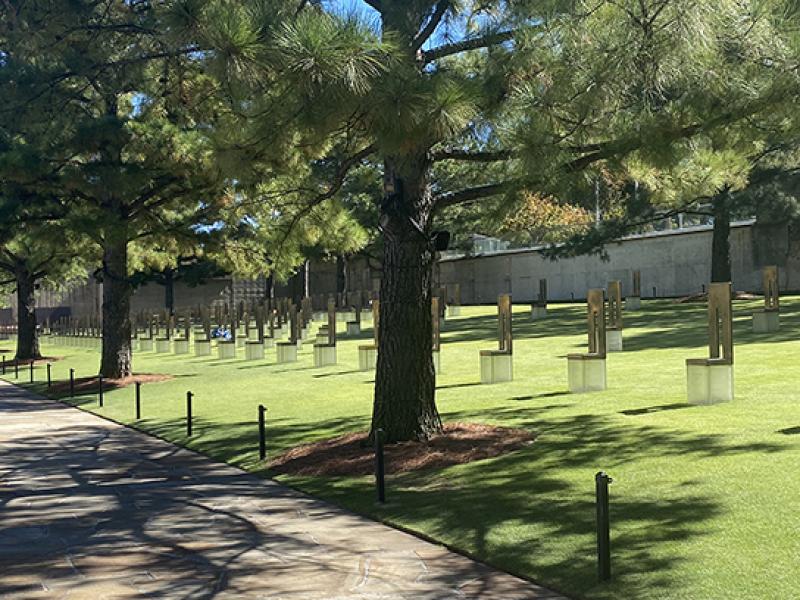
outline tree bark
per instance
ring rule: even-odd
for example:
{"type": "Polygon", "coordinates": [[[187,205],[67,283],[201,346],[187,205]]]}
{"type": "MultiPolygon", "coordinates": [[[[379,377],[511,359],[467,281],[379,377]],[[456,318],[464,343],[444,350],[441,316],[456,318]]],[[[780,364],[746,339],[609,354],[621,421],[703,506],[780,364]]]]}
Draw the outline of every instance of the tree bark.
{"type": "Polygon", "coordinates": [[[174,269],[168,268],[163,272],[165,291],[165,307],[170,315],[174,315],[174,282],[175,284],[174,269]]]}
{"type": "Polygon", "coordinates": [[[346,294],[347,290],[346,260],[343,255],[338,255],[336,258],[336,288],[337,302],[339,295],[346,294]]]}
{"type": "Polygon", "coordinates": [[[730,224],[731,218],[730,195],[729,190],[726,189],[712,198],[713,226],[711,282],[732,282],[732,274],[730,254],[730,224]]]}
{"type": "Polygon", "coordinates": [[[311,263],[310,260],[305,260],[304,265],[304,277],[303,281],[304,283],[303,294],[303,298],[308,298],[310,295],[310,267],[311,263]]]}
{"type": "Polygon", "coordinates": [[[292,302],[298,306],[301,301],[303,296],[304,282],[303,284],[304,274],[304,270],[301,269],[295,273],[289,278],[288,285],[292,302]]]}
{"type": "Polygon", "coordinates": [[[435,375],[432,358],[432,329],[431,304],[432,269],[435,252],[430,238],[433,201],[429,180],[429,163],[424,155],[401,160],[389,159],[385,161],[386,177],[385,194],[381,209],[381,223],[384,236],[383,274],[380,290],[380,331],[371,436],[379,428],[383,430],[387,442],[427,439],[443,429],[435,402],[435,375]]]}
{"type": "Polygon", "coordinates": [[[274,308],[274,282],[275,284],[274,274],[271,272],[265,279],[265,304],[269,312],[274,308]]]}
{"type": "Polygon", "coordinates": [[[128,260],[128,232],[117,229],[113,235],[107,236],[104,245],[103,308],[102,354],[100,372],[102,376],[109,379],[126,377],[132,374],[131,328],[130,311],[132,288],[127,272],[128,260]]]}
{"type": "Polygon", "coordinates": [[[16,361],[40,359],[41,358],[35,310],[35,279],[32,273],[25,267],[18,267],[16,272],[18,327],[16,361]]]}

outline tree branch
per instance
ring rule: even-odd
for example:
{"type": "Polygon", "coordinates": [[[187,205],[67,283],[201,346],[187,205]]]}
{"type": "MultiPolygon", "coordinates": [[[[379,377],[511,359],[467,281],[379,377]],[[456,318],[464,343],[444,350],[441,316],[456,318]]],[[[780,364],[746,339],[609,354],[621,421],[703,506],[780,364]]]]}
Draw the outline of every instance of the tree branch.
{"type": "Polygon", "coordinates": [[[338,168],[331,184],[326,191],[320,193],[297,212],[293,217],[289,224],[285,233],[280,242],[281,246],[286,241],[296,225],[305,216],[314,208],[326,200],[331,198],[337,193],[344,183],[348,173],[355,166],[370,155],[375,152],[376,148],[375,144],[370,145],[341,162],[338,168]]]}
{"type": "Polygon", "coordinates": [[[427,23],[414,39],[412,46],[413,51],[417,51],[429,39],[436,29],[450,6],[450,0],[439,0],[435,7],[434,11],[427,23]]]}
{"type": "Polygon", "coordinates": [[[457,160],[473,162],[492,162],[505,160],[512,157],[512,153],[508,150],[484,151],[471,151],[456,149],[447,149],[431,153],[431,158],[434,162],[445,160],[457,160]]]}
{"type": "MultiPolygon", "coordinates": [[[[567,172],[574,172],[582,170],[594,163],[606,159],[627,154],[642,147],[648,141],[638,137],[626,139],[612,140],[606,142],[584,146],[576,149],[590,148],[595,151],[577,158],[562,165],[563,170],[567,172]]],[[[690,137],[735,119],[736,115],[729,112],[706,123],[697,123],[680,128],[676,130],[662,132],[661,140],[669,143],[690,137]]]]}
{"type": "Polygon", "coordinates": [[[443,45],[421,53],[421,63],[426,64],[444,57],[464,52],[487,47],[503,43],[514,38],[516,30],[509,30],[490,34],[478,38],[474,38],[443,45]]]}
{"type": "Polygon", "coordinates": [[[491,196],[497,195],[508,189],[514,182],[511,181],[504,182],[469,188],[454,192],[450,192],[437,195],[434,201],[434,206],[435,210],[469,202],[491,196]]]}
{"type": "Polygon", "coordinates": [[[138,196],[128,207],[128,214],[129,218],[134,216],[146,207],[147,201],[159,194],[171,184],[178,182],[178,177],[171,175],[164,175],[155,179],[151,188],[138,196]]]}
{"type": "Polygon", "coordinates": [[[364,0],[365,3],[374,9],[379,12],[382,12],[382,0],[364,0]]]}

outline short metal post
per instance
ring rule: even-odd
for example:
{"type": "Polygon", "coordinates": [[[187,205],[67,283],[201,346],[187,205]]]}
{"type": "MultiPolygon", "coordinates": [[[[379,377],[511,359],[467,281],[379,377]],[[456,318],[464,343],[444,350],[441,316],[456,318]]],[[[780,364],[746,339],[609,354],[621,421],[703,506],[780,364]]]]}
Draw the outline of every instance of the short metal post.
{"type": "Polygon", "coordinates": [[[104,396],[103,385],[103,376],[99,374],[98,378],[99,392],[98,399],[100,408],[101,407],[103,407],[104,396]]]}
{"type": "Polygon", "coordinates": [[[135,418],[140,421],[141,415],[140,405],[141,401],[141,382],[137,381],[135,384],[135,418]]]}
{"type": "Polygon", "coordinates": [[[191,391],[188,391],[186,395],[186,422],[187,436],[192,436],[192,403],[193,395],[191,391]]]}
{"type": "Polygon", "coordinates": [[[5,375],[6,373],[6,362],[4,354],[2,357],[2,375],[5,375]]]}
{"type": "Polygon", "coordinates": [[[596,516],[597,538],[598,578],[601,582],[611,580],[610,534],[609,501],[609,491],[608,486],[613,480],[605,473],[601,471],[597,473],[595,477],[596,489],[596,516]]]}
{"type": "Polygon", "coordinates": [[[52,373],[51,375],[52,365],[48,362],[46,366],[47,376],[47,387],[49,390],[52,386],[52,373]]]}
{"type": "Polygon", "coordinates": [[[385,476],[384,453],[383,437],[384,433],[382,429],[377,429],[374,434],[375,454],[375,471],[377,494],[378,503],[385,503],[385,476]]]}
{"type": "Polygon", "coordinates": [[[75,393],[74,384],[74,375],[75,371],[74,368],[70,368],[69,372],[70,376],[70,398],[74,397],[74,391],[75,393]]]}
{"type": "Polygon", "coordinates": [[[29,367],[29,371],[30,383],[34,383],[34,361],[31,361],[29,367]]]}
{"type": "Polygon", "coordinates": [[[19,375],[19,361],[20,360],[16,359],[14,364],[15,378],[16,379],[18,379],[19,375]]]}
{"type": "Polygon", "coordinates": [[[258,410],[259,438],[259,457],[262,462],[266,457],[266,443],[265,420],[265,414],[267,410],[263,405],[259,405],[258,410]]]}

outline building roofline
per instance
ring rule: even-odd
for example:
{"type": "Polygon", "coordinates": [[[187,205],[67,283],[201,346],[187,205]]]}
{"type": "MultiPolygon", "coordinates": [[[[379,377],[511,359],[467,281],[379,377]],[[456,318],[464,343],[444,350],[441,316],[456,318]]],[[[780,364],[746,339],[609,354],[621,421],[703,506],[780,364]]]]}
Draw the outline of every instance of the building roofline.
{"type": "MultiPolygon", "coordinates": [[[[619,244],[628,241],[700,233],[705,233],[713,230],[713,225],[698,225],[680,229],[661,231],[655,231],[637,234],[633,234],[610,241],[607,245],[614,244],[619,244]]],[[[539,245],[530,247],[491,251],[472,254],[461,254],[453,256],[442,257],[439,262],[447,262],[484,257],[495,256],[530,253],[538,253],[550,247],[549,245],[539,245]]],[[[730,224],[731,229],[736,228],[749,227],[755,224],[756,220],[754,218],[745,220],[735,221],[730,224]]]]}

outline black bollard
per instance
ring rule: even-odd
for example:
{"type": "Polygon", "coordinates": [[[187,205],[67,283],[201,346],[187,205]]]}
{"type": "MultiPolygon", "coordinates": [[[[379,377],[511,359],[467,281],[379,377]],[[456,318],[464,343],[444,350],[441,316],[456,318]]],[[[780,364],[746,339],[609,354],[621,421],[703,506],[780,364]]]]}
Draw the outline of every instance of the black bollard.
{"type": "Polygon", "coordinates": [[[596,517],[597,539],[598,578],[600,582],[609,581],[611,577],[610,534],[609,503],[609,494],[608,485],[614,481],[608,475],[601,471],[597,473],[595,477],[596,489],[596,517]]]}
{"type": "Polygon", "coordinates": [[[191,391],[188,391],[186,395],[186,420],[187,436],[192,436],[192,403],[193,395],[191,391]]]}
{"type": "Polygon", "coordinates": [[[31,361],[29,367],[29,373],[30,383],[34,383],[34,363],[35,362],[31,361]]]}
{"type": "Polygon", "coordinates": [[[98,379],[99,393],[98,397],[99,407],[103,407],[104,396],[103,385],[103,376],[99,374],[98,379]]]}
{"type": "Polygon", "coordinates": [[[140,404],[141,400],[141,382],[137,381],[135,384],[135,416],[137,420],[140,420],[141,416],[140,404]]]}
{"type": "Polygon", "coordinates": [[[14,367],[14,373],[15,379],[18,379],[19,375],[19,361],[17,360],[15,360],[14,367]]]}
{"type": "Polygon", "coordinates": [[[6,373],[6,362],[4,354],[2,357],[2,375],[5,375],[6,373]]]}
{"type": "Polygon", "coordinates": [[[266,457],[266,448],[265,425],[265,414],[267,409],[263,405],[259,405],[258,410],[259,438],[259,457],[262,462],[266,457]]]}
{"type": "Polygon", "coordinates": [[[69,372],[70,374],[70,398],[74,397],[74,391],[75,393],[74,384],[74,372],[75,372],[74,368],[70,368],[69,372]]]}
{"type": "Polygon", "coordinates": [[[383,435],[384,433],[382,429],[377,429],[374,436],[375,452],[375,471],[377,494],[378,503],[385,503],[385,475],[384,456],[383,435]]]}
{"type": "Polygon", "coordinates": [[[52,386],[52,378],[51,373],[52,365],[48,362],[46,366],[47,376],[47,387],[49,390],[52,386]]]}

